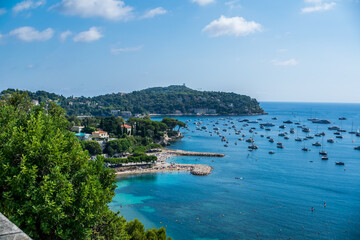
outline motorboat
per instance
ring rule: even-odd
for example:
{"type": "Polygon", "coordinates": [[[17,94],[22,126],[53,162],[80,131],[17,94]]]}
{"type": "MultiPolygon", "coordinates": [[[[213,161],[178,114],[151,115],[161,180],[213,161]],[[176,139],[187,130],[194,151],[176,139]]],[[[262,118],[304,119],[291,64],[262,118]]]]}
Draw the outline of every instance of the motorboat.
{"type": "Polygon", "coordinates": [[[321,146],[321,143],[317,142],[311,144],[314,146],[321,146]]]}

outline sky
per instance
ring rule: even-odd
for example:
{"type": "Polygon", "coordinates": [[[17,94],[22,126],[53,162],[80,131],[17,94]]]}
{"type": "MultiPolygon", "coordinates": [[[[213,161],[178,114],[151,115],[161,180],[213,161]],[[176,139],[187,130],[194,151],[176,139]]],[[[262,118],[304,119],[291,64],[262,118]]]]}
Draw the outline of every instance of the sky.
{"type": "Polygon", "coordinates": [[[129,92],[151,87],[185,84],[191,88],[199,90],[224,91],[245,94],[262,101],[317,102],[347,102],[360,103],[360,0],[174,0],[28,0],[24,1],[0,0],[0,89],[14,88],[34,91],[44,90],[68,96],[93,96],[116,92],[129,92]]]}

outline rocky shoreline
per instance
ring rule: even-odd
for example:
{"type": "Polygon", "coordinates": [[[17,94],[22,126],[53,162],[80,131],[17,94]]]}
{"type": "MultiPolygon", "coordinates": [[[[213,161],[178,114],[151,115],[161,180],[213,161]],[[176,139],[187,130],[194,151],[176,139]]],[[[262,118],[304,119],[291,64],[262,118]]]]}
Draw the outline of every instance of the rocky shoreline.
{"type": "Polygon", "coordinates": [[[212,172],[213,168],[209,165],[197,164],[180,164],[170,163],[166,161],[168,159],[174,156],[190,156],[213,157],[224,157],[224,154],[217,153],[197,152],[185,151],[181,150],[163,149],[156,149],[159,151],[151,153],[148,153],[148,155],[155,155],[158,159],[152,168],[142,168],[140,167],[133,169],[122,170],[121,168],[115,169],[118,176],[127,175],[163,172],[170,172],[174,171],[181,172],[187,171],[194,175],[200,176],[204,176],[208,175],[212,172]]]}

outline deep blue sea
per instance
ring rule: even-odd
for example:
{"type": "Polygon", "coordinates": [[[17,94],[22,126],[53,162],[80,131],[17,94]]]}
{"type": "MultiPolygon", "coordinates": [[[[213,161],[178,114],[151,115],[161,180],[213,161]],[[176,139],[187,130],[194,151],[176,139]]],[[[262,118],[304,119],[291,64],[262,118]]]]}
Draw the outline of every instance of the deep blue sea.
{"type": "Polygon", "coordinates": [[[178,117],[182,121],[189,120],[190,131],[184,130],[184,138],[170,146],[170,148],[194,151],[214,152],[227,154],[225,158],[174,157],[170,161],[181,163],[198,163],[211,165],[214,169],[210,175],[202,177],[183,173],[166,173],[141,175],[119,178],[115,197],[109,207],[115,211],[120,210],[122,215],[129,220],[137,218],[144,223],[147,228],[164,226],[169,236],[176,240],[204,239],[360,239],[360,152],[353,149],[360,144],[360,137],[343,132],[343,139],[336,139],[333,133],[326,128],[336,125],[348,131],[360,129],[360,104],[290,103],[260,103],[268,115],[258,116],[233,116],[232,119],[218,120],[222,117],[178,117]],[[195,121],[200,118],[207,129],[212,131],[214,122],[219,121],[218,127],[222,129],[234,125],[240,130],[244,123],[237,120],[245,119],[255,120],[262,117],[262,122],[271,122],[275,124],[271,131],[260,129],[258,124],[250,124],[241,131],[247,138],[253,137],[260,149],[248,152],[248,143],[237,139],[242,136],[235,135],[233,128],[221,133],[229,140],[229,147],[224,147],[224,143],[218,135],[196,130],[195,121]],[[293,124],[286,124],[286,129],[278,128],[287,120],[300,123],[311,129],[310,136],[320,132],[326,132],[325,138],[319,137],[301,142],[294,141],[296,137],[304,138],[307,134],[293,124]],[[310,118],[329,119],[331,124],[314,124],[306,119],[310,118]],[[279,132],[289,132],[291,127],[295,128],[296,134],[289,134],[289,141],[278,136],[279,132]],[[328,153],[329,161],[322,160],[319,151],[323,148],[328,153]],[[323,147],[311,146],[316,141],[323,143],[323,147]],[[276,148],[277,142],[282,142],[285,148],[281,149],[276,148]],[[271,144],[265,136],[273,137],[275,142],[271,144]],[[336,143],[327,143],[327,138],[334,138],[336,143]],[[336,160],[344,162],[344,166],[335,165],[336,160]],[[305,152],[300,149],[307,146],[311,151],[305,152]],[[249,132],[250,127],[256,127],[254,134],[249,132]],[[340,117],[347,117],[344,121],[337,120],[340,117]],[[273,155],[268,154],[270,150],[275,151],[273,155]],[[275,116],[279,120],[271,120],[275,116]]]}

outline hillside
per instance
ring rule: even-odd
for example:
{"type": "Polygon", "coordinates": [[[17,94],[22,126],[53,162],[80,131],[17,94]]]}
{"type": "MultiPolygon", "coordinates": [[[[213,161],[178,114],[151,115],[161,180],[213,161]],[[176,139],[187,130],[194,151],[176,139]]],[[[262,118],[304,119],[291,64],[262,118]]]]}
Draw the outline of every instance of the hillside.
{"type": "MultiPolygon", "coordinates": [[[[139,91],[134,91],[130,93],[115,93],[91,97],[67,97],[43,91],[31,92],[27,91],[32,100],[38,100],[40,104],[50,101],[55,101],[65,109],[69,115],[89,115],[100,116],[119,115],[124,111],[129,111],[133,114],[142,114],[146,113],[155,114],[190,114],[231,115],[245,115],[264,114],[264,112],[256,100],[247,96],[234,93],[206,91],[200,91],[191,89],[185,86],[175,85],[167,87],[160,87],[150,88],[139,91]]],[[[2,95],[10,94],[17,90],[11,89],[2,91],[2,95]]]]}

